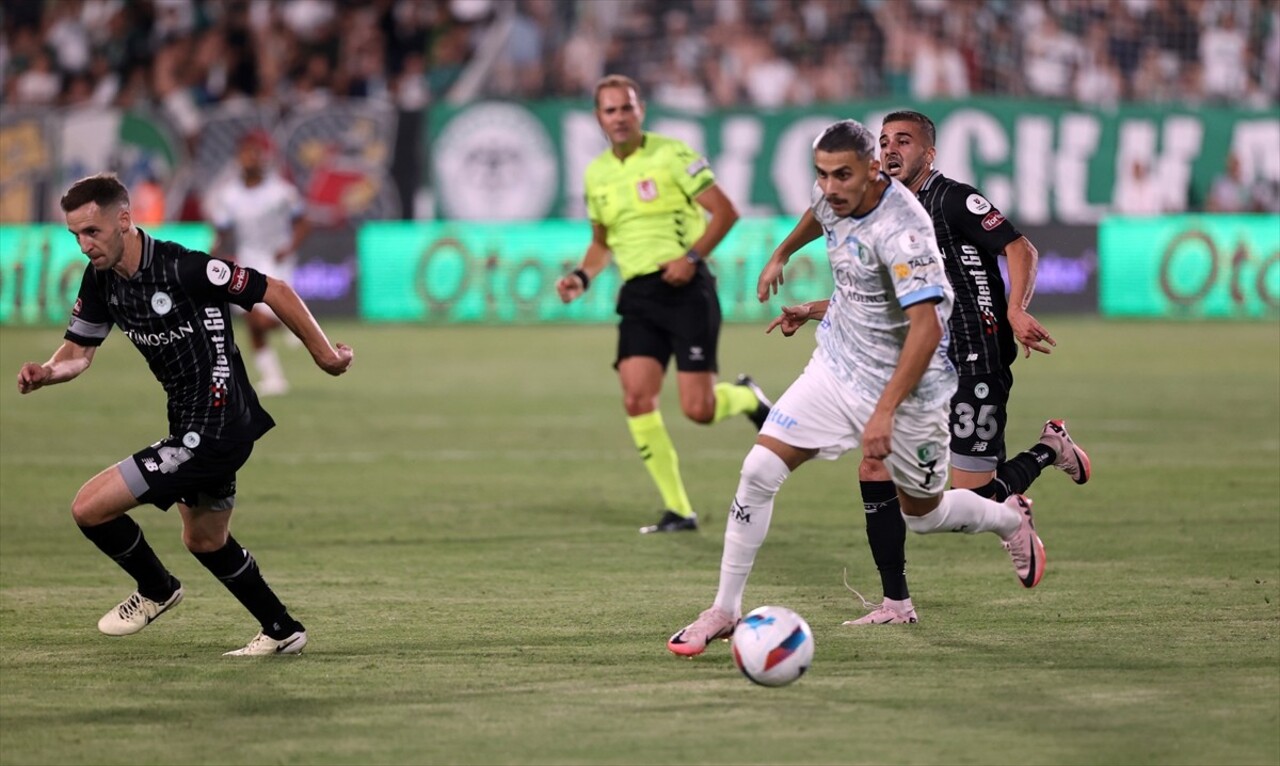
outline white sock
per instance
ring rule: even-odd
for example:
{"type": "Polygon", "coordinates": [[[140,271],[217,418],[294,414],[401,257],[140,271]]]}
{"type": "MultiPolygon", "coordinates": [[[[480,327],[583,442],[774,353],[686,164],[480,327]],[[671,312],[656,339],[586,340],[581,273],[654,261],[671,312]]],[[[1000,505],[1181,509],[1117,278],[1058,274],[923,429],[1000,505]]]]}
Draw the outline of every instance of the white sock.
{"type": "Polygon", "coordinates": [[[1016,532],[1021,523],[1021,515],[1011,507],[980,496],[970,490],[954,489],[944,493],[937,508],[925,515],[916,517],[904,515],[907,526],[913,531],[920,534],[939,532],[964,532],[970,534],[982,532],[994,532],[1004,538],[1016,532]]]}
{"type": "Polygon", "coordinates": [[[284,377],[281,365],[274,349],[267,347],[254,352],[254,363],[260,377],[263,381],[283,381],[284,377]]]}
{"type": "Polygon", "coordinates": [[[783,460],[769,449],[755,444],[744,460],[739,487],[729,510],[724,539],[719,587],[715,601],[716,606],[736,617],[742,613],[743,593],[757,553],[768,532],[775,497],[790,472],[783,460]]]}

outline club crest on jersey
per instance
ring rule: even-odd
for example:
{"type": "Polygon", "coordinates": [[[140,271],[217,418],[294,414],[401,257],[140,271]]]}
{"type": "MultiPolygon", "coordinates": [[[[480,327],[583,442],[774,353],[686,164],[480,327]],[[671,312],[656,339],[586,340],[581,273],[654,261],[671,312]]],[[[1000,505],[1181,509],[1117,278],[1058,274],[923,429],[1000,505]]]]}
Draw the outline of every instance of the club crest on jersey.
{"type": "Polygon", "coordinates": [[[917,455],[920,463],[925,464],[937,459],[941,451],[940,445],[931,442],[927,442],[917,446],[917,455]]]}
{"type": "Polygon", "coordinates": [[[655,179],[642,179],[636,183],[637,194],[640,200],[647,202],[657,199],[658,195],[658,188],[655,179]]]}
{"type": "Polygon", "coordinates": [[[214,286],[223,286],[231,279],[231,268],[227,263],[214,259],[209,261],[206,267],[206,273],[209,280],[214,286]]]}
{"type": "Polygon", "coordinates": [[[974,193],[968,196],[966,200],[966,208],[975,215],[983,215],[992,210],[992,206],[986,198],[979,194],[974,193]]]}
{"type": "Polygon", "coordinates": [[[163,316],[171,311],[173,307],[173,303],[171,297],[166,293],[162,291],[158,291],[151,297],[151,305],[156,314],[163,316]]]}

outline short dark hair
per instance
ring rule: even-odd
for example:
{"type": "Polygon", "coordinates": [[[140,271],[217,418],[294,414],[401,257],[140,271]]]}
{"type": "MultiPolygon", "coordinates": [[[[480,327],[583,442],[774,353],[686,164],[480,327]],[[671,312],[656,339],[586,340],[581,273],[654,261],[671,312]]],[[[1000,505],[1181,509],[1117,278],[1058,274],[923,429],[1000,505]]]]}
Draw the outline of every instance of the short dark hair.
{"type": "Polygon", "coordinates": [[[922,113],[910,110],[900,110],[888,114],[883,119],[882,126],[890,122],[902,121],[914,123],[922,129],[926,143],[926,148],[934,146],[936,142],[936,126],[930,118],[922,113]]]}
{"type": "Polygon", "coordinates": [[[643,102],[643,98],[638,83],[631,78],[624,75],[616,74],[608,74],[597,82],[594,89],[594,101],[597,108],[599,104],[599,95],[601,91],[607,88],[628,88],[632,90],[635,95],[637,102],[643,102]]]}
{"type": "Polygon", "coordinates": [[[101,173],[77,180],[61,198],[60,203],[63,212],[70,212],[90,203],[94,203],[103,208],[118,204],[129,205],[129,196],[127,188],[113,173],[101,173]]]}
{"type": "Polygon", "coordinates": [[[861,159],[874,158],[877,147],[877,141],[874,135],[861,123],[855,120],[847,119],[832,124],[825,128],[814,142],[813,147],[814,151],[833,152],[853,151],[861,159]]]}

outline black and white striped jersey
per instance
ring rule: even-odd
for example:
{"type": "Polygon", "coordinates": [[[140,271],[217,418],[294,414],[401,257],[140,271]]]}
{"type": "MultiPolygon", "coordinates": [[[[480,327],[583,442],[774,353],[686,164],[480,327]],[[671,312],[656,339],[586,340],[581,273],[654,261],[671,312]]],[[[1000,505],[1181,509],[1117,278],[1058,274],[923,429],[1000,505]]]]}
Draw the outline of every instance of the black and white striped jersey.
{"type": "Polygon", "coordinates": [[[950,356],[960,376],[990,374],[1011,366],[1017,355],[1017,347],[1007,316],[1007,297],[997,258],[1009,244],[1023,235],[974,187],[948,178],[935,170],[916,195],[933,220],[936,238],[944,260],[947,276],[955,293],[955,301],[950,321],[950,356]]]}
{"type": "Polygon", "coordinates": [[[174,242],[156,240],[141,230],[142,252],[139,270],[128,280],[112,270],[99,271],[87,265],[65,338],[82,346],[101,346],[113,326],[118,326],[149,363],[150,369],[167,394],[170,435],[182,435],[193,431],[207,438],[240,441],[254,441],[275,424],[259,403],[234,340],[229,302],[248,309],[263,299],[268,284],[265,275],[186,248],[174,242]]]}

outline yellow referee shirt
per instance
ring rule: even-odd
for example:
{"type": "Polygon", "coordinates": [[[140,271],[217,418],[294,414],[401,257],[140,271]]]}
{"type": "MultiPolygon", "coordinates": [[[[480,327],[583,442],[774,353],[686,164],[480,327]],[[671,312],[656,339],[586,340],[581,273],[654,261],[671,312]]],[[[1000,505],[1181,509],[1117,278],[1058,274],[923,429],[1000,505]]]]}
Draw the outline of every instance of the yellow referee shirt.
{"type": "Polygon", "coordinates": [[[623,280],[656,272],[660,264],[682,256],[706,230],[705,210],[694,201],[696,197],[716,182],[708,161],[681,141],[646,131],[639,148],[622,161],[608,149],[592,161],[585,171],[585,193],[588,218],[606,228],[608,245],[617,263],[623,280]]]}

